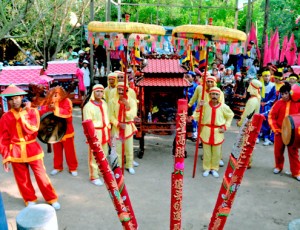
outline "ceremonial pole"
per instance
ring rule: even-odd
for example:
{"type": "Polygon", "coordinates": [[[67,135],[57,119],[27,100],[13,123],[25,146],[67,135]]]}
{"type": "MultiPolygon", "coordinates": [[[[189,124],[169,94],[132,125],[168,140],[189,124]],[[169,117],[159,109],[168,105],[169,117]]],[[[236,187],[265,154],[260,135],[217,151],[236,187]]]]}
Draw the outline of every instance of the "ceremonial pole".
{"type": "Polygon", "coordinates": [[[123,201],[130,215],[130,217],[135,228],[138,229],[138,224],[135,216],[134,211],[132,207],[130,198],[124,181],[124,177],[121,169],[119,165],[118,164],[118,158],[116,150],[115,139],[114,137],[112,141],[111,152],[109,156],[111,166],[114,176],[115,179],[117,183],[119,191],[121,195],[123,201]]]}
{"type": "Polygon", "coordinates": [[[86,137],[94,156],[103,177],[106,186],[110,196],[112,200],[118,215],[120,221],[122,225],[125,230],[136,230],[137,228],[130,217],[130,214],[123,201],[116,181],[114,177],[111,169],[103,151],[100,146],[98,138],[97,138],[92,120],[89,119],[82,122],[84,133],[86,137]]]}
{"type": "MultiPolygon", "coordinates": [[[[211,219],[208,229],[211,230],[222,230],[224,227],[226,222],[235,198],[238,189],[241,184],[243,177],[249,163],[255,144],[257,138],[264,119],[264,116],[260,114],[255,114],[251,122],[246,125],[245,130],[241,130],[240,136],[243,140],[240,139],[242,146],[240,150],[239,156],[235,155],[235,151],[232,152],[230,158],[227,168],[224,175],[223,180],[216,203],[211,219]]],[[[236,150],[240,148],[237,143],[237,148],[233,149],[236,150]]]]}
{"type": "Polygon", "coordinates": [[[182,229],[181,226],[182,199],[183,191],[183,185],[184,163],[185,152],[186,140],[186,129],[187,107],[187,99],[179,99],[177,104],[178,110],[177,108],[176,123],[176,148],[174,158],[174,171],[171,176],[171,194],[170,217],[170,230],[178,230],[182,229]]]}
{"type": "MultiPolygon", "coordinates": [[[[202,127],[201,120],[202,120],[203,110],[203,106],[200,106],[199,118],[198,123],[197,135],[195,151],[194,160],[193,170],[193,174],[192,177],[194,178],[195,176],[197,164],[198,156],[198,152],[200,139],[200,135],[202,127]]],[[[208,59],[209,47],[207,46],[206,52],[205,69],[204,73],[202,89],[201,99],[203,102],[206,89],[206,79],[207,71],[208,59]]],[[[199,104],[199,99],[198,101],[198,103],[197,108],[199,104]]]]}

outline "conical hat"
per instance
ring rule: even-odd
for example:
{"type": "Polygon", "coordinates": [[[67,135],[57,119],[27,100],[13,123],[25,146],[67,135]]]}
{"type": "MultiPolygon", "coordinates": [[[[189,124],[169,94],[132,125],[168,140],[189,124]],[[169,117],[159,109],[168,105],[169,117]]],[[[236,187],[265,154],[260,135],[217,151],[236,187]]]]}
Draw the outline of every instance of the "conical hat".
{"type": "Polygon", "coordinates": [[[6,97],[15,96],[24,95],[28,93],[26,92],[13,84],[9,85],[0,95],[1,97],[6,96],[6,97]]]}

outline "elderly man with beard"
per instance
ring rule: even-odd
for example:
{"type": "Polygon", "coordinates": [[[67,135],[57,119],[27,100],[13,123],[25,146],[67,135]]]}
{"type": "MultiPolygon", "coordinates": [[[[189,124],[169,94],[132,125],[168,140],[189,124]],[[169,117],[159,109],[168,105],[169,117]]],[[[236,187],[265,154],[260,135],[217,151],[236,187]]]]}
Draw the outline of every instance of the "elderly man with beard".
{"type": "MultiPolygon", "coordinates": [[[[210,100],[208,103],[204,101],[200,101],[199,106],[203,106],[203,115],[201,121],[202,129],[200,135],[201,140],[203,144],[203,149],[204,153],[203,158],[203,170],[204,168],[203,176],[206,177],[211,173],[215,178],[219,177],[218,171],[219,169],[219,162],[221,154],[221,147],[224,140],[224,132],[230,127],[234,114],[230,108],[225,104],[220,102],[221,90],[217,87],[212,87],[209,91],[210,100]]],[[[200,111],[199,110],[194,113],[193,117],[197,119],[200,111]]]]}

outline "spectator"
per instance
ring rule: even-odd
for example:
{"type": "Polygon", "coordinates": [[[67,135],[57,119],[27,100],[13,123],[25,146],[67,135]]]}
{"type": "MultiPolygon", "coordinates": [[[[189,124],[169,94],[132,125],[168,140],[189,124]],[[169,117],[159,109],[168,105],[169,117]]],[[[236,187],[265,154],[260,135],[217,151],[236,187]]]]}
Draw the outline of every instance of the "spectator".
{"type": "Polygon", "coordinates": [[[103,75],[106,75],[107,71],[107,57],[105,48],[101,45],[98,45],[96,49],[96,53],[95,51],[97,61],[98,63],[98,69],[100,74],[102,75],[101,67],[103,66],[104,70],[102,71],[104,71],[103,75]]]}
{"type": "Polygon", "coordinates": [[[120,55],[118,50],[111,50],[110,53],[110,58],[112,67],[112,71],[120,70],[120,55]]]}
{"type": "Polygon", "coordinates": [[[84,84],[86,91],[85,89],[85,93],[86,95],[89,90],[90,84],[91,79],[90,81],[90,71],[88,66],[89,64],[90,63],[86,60],[84,60],[83,63],[83,67],[81,69],[83,73],[83,80],[84,84]]]}

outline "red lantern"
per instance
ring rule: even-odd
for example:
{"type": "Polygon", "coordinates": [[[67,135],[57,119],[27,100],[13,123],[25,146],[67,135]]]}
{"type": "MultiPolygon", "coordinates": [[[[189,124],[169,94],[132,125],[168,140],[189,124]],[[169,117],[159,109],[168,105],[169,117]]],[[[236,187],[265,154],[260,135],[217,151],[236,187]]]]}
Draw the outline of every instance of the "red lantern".
{"type": "Polygon", "coordinates": [[[130,16],[129,14],[125,14],[125,22],[129,22],[130,16]]]}

